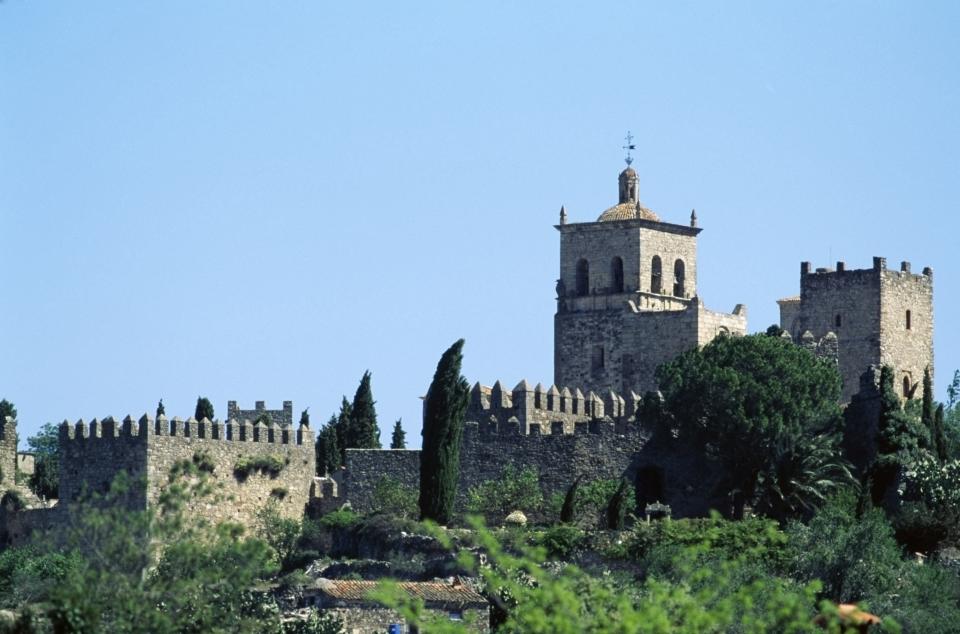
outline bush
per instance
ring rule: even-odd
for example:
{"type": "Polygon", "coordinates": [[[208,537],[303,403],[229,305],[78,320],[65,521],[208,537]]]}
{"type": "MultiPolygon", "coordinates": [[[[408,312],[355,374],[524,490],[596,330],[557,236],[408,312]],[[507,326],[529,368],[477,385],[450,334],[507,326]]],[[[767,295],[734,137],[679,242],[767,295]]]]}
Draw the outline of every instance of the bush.
{"type": "Polygon", "coordinates": [[[273,454],[258,456],[244,456],[238,459],[234,466],[234,473],[237,478],[242,480],[247,478],[252,473],[257,472],[272,477],[276,477],[288,463],[289,459],[273,454]]]}
{"type": "Polygon", "coordinates": [[[571,525],[558,525],[549,528],[538,537],[537,544],[545,548],[549,557],[565,560],[569,558],[583,546],[587,535],[581,530],[571,525]]]}
{"type": "Polygon", "coordinates": [[[405,518],[414,517],[418,512],[418,492],[415,488],[404,485],[396,479],[384,476],[377,481],[373,492],[372,501],[375,509],[380,512],[405,518]]]}
{"type": "Polygon", "coordinates": [[[273,487],[270,492],[270,497],[277,500],[281,500],[285,499],[288,494],[288,489],[285,487],[273,487]]]}
{"type": "Polygon", "coordinates": [[[319,526],[325,529],[341,529],[354,528],[359,522],[362,516],[349,509],[341,509],[324,514],[316,522],[319,526]]]}
{"type": "Polygon", "coordinates": [[[501,520],[512,511],[519,510],[525,513],[535,513],[541,510],[543,503],[543,496],[539,486],[539,477],[536,468],[527,467],[519,471],[512,465],[508,465],[503,471],[499,480],[490,480],[470,488],[467,495],[466,509],[472,513],[481,513],[491,518],[501,520]]]}
{"type": "Polygon", "coordinates": [[[209,452],[202,450],[194,453],[193,458],[193,462],[200,471],[212,474],[215,468],[215,463],[209,452]]]}
{"type": "Polygon", "coordinates": [[[20,493],[17,491],[13,489],[6,491],[0,500],[0,507],[9,511],[17,511],[25,509],[27,505],[20,493]]]}

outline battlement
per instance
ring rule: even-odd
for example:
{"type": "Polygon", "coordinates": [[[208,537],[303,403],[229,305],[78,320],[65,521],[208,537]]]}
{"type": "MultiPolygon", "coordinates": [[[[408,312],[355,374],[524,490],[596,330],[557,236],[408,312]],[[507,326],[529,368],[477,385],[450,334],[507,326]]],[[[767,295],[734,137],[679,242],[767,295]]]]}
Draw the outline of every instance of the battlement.
{"type": "Polygon", "coordinates": [[[295,430],[292,425],[264,424],[260,422],[229,420],[225,424],[217,420],[211,421],[205,418],[199,421],[191,417],[185,420],[176,417],[169,419],[162,415],[155,420],[145,414],[136,420],[128,414],[119,425],[112,416],[101,420],[94,419],[87,424],[81,419],[72,424],[66,420],[60,424],[60,444],[95,441],[103,442],[113,439],[139,439],[145,442],[151,437],[178,437],[200,439],[290,445],[313,445],[313,435],[309,428],[301,425],[295,430]]]}
{"type": "Polygon", "coordinates": [[[467,421],[464,427],[465,440],[491,441],[508,437],[534,438],[538,437],[549,438],[587,436],[600,436],[621,435],[640,432],[641,426],[633,420],[624,419],[616,421],[608,417],[596,418],[575,422],[572,428],[568,428],[563,421],[553,421],[549,423],[528,422],[525,430],[520,420],[514,416],[503,423],[493,418],[485,422],[467,421]]]}
{"type": "Polygon", "coordinates": [[[491,388],[477,383],[471,389],[466,419],[487,423],[494,420],[499,425],[506,425],[512,420],[516,420],[521,433],[541,433],[541,425],[551,429],[558,424],[567,433],[573,433],[577,424],[606,417],[613,420],[628,419],[635,416],[640,404],[641,396],[631,392],[626,399],[610,390],[601,395],[591,392],[584,394],[579,388],[559,387],[552,385],[547,390],[539,383],[531,388],[527,380],[521,380],[511,391],[505,390],[499,380],[491,388]],[[537,432],[530,432],[536,426],[537,432]]]}
{"type": "Polygon", "coordinates": [[[230,400],[227,405],[227,418],[233,420],[250,420],[255,421],[260,418],[265,417],[275,424],[284,425],[293,425],[293,404],[291,400],[283,401],[282,409],[267,409],[264,401],[255,401],[255,406],[253,410],[244,410],[239,408],[236,400],[230,400]]]}
{"type": "Polygon", "coordinates": [[[910,276],[919,280],[932,281],[933,271],[931,267],[924,267],[921,274],[912,273],[912,266],[910,261],[901,261],[899,271],[887,269],[887,262],[885,257],[878,257],[874,256],[871,268],[859,269],[847,269],[845,261],[836,261],[836,268],[820,267],[813,270],[810,261],[801,262],[801,285],[809,277],[816,279],[822,279],[826,277],[860,276],[879,277],[883,275],[910,276]]]}

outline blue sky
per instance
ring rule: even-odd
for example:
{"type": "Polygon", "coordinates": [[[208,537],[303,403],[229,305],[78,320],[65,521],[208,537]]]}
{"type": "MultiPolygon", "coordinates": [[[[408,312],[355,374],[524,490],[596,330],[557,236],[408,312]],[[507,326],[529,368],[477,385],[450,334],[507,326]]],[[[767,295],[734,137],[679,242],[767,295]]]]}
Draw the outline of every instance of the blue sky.
{"type": "Polygon", "coordinates": [[[484,383],[552,380],[552,320],[559,251],[555,222],[562,203],[573,221],[589,221],[616,201],[624,133],[634,131],[641,200],[668,221],[685,222],[694,207],[700,219],[699,289],[709,308],[727,311],[745,302],[752,332],[778,320],[775,299],[799,292],[799,261],[864,269],[875,254],[935,270],[937,392],[940,397],[960,361],[956,323],[960,311],[957,202],[960,198],[960,4],[947,2],[669,3],[486,3],[38,2],[7,0],[0,7],[0,393],[19,408],[22,438],[45,422],[152,412],[162,396],[168,415],[190,416],[199,393],[210,398],[221,416],[229,399],[309,407],[315,423],[323,422],[369,367],[385,441],[394,420],[402,416],[412,445],[419,445],[420,402],[442,350],[464,336],[466,376],[484,383]]]}

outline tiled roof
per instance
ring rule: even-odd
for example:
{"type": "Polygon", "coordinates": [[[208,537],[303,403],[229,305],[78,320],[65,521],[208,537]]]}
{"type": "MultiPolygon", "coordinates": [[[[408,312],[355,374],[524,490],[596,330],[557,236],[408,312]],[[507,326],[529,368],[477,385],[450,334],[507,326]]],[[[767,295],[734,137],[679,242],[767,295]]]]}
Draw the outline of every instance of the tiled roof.
{"type": "Polygon", "coordinates": [[[660,221],[659,216],[651,210],[643,206],[633,202],[625,202],[614,206],[608,209],[601,214],[597,221],[601,222],[634,219],[638,219],[656,221],[660,221]]]}
{"type": "MultiPolygon", "coordinates": [[[[419,598],[427,602],[457,603],[461,604],[474,603],[487,604],[485,598],[459,581],[453,583],[431,582],[398,582],[397,586],[413,598],[419,598]]],[[[351,601],[369,601],[368,594],[377,587],[379,582],[375,581],[336,580],[321,578],[317,580],[317,588],[323,593],[332,598],[351,601]]]]}

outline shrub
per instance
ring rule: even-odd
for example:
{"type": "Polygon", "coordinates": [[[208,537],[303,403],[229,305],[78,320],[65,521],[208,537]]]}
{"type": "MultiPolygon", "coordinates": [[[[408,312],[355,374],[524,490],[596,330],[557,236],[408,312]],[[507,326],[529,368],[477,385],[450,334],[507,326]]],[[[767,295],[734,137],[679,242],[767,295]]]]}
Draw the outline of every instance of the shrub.
{"type": "Polygon", "coordinates": [[[257,472],[272,477],[276,477],[288,463],[289,459],[273,454],[258,456],[243,456],[237,460],[234,466],[234,474],[239,479],[245,479],[252,473],[257,472]]]}
{"type": "Polygon", "coordinates": [[[285,487],[274,487],[270,492],[270,497],[279,500],[285,499],[288,494],[288,489],[285,487]]]}
{"type": "Polygon", "coordinates": [[[566,560],[582,547],[586,538],[585,532],[571,525],[558,525],[549,528],[538,537],[537,544],[545,548],[549,557],[566,560]]]}
{"type": "Polygon", "coordinates": [[[209,452],[202,450],[194,453],[193,458],[193,462],[200,471],[213,474],[215,467],[215,463],[209,452]]]}
{"type": "Polygon", "coordinates": [[[501,520],[510,512],[518,510],[528,513],[540,511],[543,505],[543,496],[539,486],[539,478],[537,470],[531,466],[519,471],[512,465],[508,465],[503,471],[499,480],[489,480],[470,488],[467,495],[467,510],[472,513],[480,513],[501,520]]]}
{"type": "Polygon", "coordinates": [[[361,516],[350,509],[341,509],[324,514],[316,523],[321,527],[327,529],[339,529],[352,528],[359,523],[361,516]]]}
{"type": "Polygon", "coordinates": [[[414,516],[418,511],[418,492],[415,488],[407,486],[395,479],[384,475],[377,482],[374,489],[372,499],[374,507],[380,512],[405,518],[414,516]]]}
{"type": "Polygon", "coordinates": [[[26,503],[21,495],[18,491],[12,489],[7,491],[6,491],[0,500],[0,507],[9,511],[18,511],[26,508],[26,503]]]}

